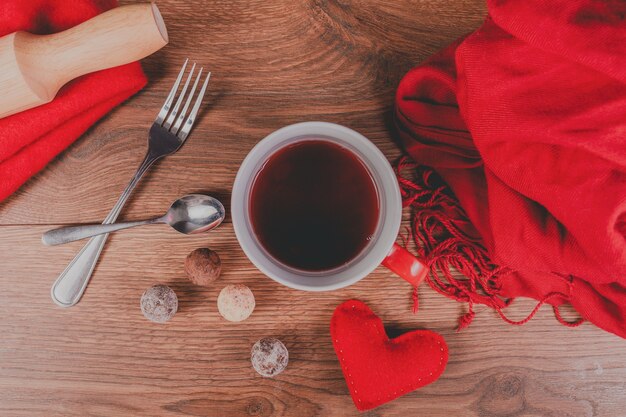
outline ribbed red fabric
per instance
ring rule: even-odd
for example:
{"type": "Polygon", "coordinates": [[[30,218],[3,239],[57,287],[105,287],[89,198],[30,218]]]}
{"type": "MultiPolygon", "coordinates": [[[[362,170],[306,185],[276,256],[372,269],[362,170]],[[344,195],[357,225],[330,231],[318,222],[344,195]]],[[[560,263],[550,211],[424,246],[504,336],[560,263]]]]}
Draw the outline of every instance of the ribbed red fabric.
{"type": "MultiPolygon", "coordinates": [[[[64,86],[52,102],[5,118],[0,119],[0,201],[18,189],[26,180],[39,171],[51,160],[73,142],[101,117],[144,86],[147,80],[139,64],[135,62],[130,64],[86,75],[64,86]]],[[[21,30],[41,34],[54,33],[72,27],[117,5],[116,0],[3,0],[0,4],[0,37],[21,30]]]]}
{"type": "MultiPolygon", "coordinates": [[[[477,31],[458,41],[407,74],[398,87],[396,102],[396,119],[402,143],[416,164],[433,168],[450,187],[452,194],[427,169],[403,160],[402,165],[418,169],[417,180],[401,179],[406,204],[416,207],[414,232],[424,251],[423,255],[433,271],[428,283],[446,295],[466,302],[487,304],[501,312],[513,297],[531,297],[556,306],[570,302],[583,318],[608,331],[626,338],[626,116],[626,2],[583,0],[489,0],[489,16],[477,31]],[[449,272],[451,266],[461,270],[469,279],[457,280],[449,272]]],[[[472,309],[460,324],[468,325],[473,316],[472,309]]]]}

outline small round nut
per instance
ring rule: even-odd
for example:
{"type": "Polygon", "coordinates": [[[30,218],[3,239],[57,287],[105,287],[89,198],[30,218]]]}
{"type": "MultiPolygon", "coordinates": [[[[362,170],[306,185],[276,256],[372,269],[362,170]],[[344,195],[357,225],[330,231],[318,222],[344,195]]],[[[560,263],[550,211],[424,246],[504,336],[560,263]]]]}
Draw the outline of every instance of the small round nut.
{"type": "Polygon", "coordinates": [[[188,278],[192,282],[197,285],[204,286],[211,284],[220,276],[221,270],[221,261],[219,255],[214,251],[208,248],[200,248],[191,252],[186,258],[184,267],[188,278]]]}
{"type": "Polygon", "coordinates": [[[284,344],[280,340],[271,337],[261,339],[254,344],[251,351],[251,359],[252,365],[256,372],[265,377],[273,377],[279,374],[287,367],[289,358],[288,351],[284,344]]]}
{"type": "Polygon", "coordinates": [[[165,285],[155,285],[148,288],[142,295],[140,303],[142,312],[145,317],[151,321],[158,323],[165,323],[173,317],[177,311],[178,305],[178,300],[174,291],[169,287],[165,285]]]}
{"type": "Polygon", "coordinates": [[[247,319],[252,313],[255,307],[255,299],[251,290],[246,286],[242,284],[235,284],[233,285],[228,285],[222,289],[218,297],[217,302],[219,312],[227,321],[238,322],[247,319]]]}

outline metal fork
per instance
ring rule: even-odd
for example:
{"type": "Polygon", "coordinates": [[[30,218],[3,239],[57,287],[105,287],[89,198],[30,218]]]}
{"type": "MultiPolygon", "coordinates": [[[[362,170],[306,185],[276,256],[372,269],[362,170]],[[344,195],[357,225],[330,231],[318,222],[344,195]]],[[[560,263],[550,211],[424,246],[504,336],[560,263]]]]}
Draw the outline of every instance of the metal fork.
{"type": "MultiPolygon", "coordinates": [[[[102,224],[109,224],[114,223],[133,190],[141,178],[156,161],[165,156],[173,154],[180,148],[187,138],[196,119],[211,73],[207,75],[191,109],[188,118],[186,114],[202,75],[203,68],[199,70],[189,94],[186,94],[197,64],[194,63],[173,107],[174,100],[188,63],[187,59],[182,67],[172,88],[149,131],[148,144],[148,150],[144,159],[119,199],[102,224]]],[[[80,299],[88,283],[109,234],[105,234],[93,238],[85,245],[56,280],[51,289],[51,295],[54,302],[63,307],[69,307],[76,304],[80,299]]]]}

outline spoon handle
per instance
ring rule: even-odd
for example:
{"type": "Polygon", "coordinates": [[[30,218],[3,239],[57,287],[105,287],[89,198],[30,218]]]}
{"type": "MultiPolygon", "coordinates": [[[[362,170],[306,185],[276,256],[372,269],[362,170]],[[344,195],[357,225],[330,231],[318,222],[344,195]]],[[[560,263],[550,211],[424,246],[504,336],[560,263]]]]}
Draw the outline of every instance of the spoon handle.
{"type": "Polygon", "coordinates": [[[65,227],[52,230],[45,232],[42,237],[42,242],[48,246],[68,243],[74,241],[79,240],[98,235],[111,233],[120,230],[147,224],[162,223],[163,219],[160,217],[152,219],[140,221],[115,223],[109,224],[90,224],[86,225],[65,227]]]}

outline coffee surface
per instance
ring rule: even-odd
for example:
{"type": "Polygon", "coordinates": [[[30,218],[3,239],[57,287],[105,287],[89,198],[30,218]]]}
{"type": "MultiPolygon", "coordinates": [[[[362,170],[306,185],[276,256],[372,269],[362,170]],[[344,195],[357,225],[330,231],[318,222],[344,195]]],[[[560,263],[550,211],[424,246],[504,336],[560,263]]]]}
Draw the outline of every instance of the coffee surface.
{"type": "Polygon", "coordinates": [[[361,160],[350,151],[334,143],[320,139],[298,141],[281,149],[272,155],[257,174],[252,187],[249,211],[254,232],[262,245],[274,258],[287,265],[301,270],[318,271],[331,269],[347,263],[359,254],[367,244],[376,229],[379,213],[379,203],[376,187],[370,173],[361,160]]]}

